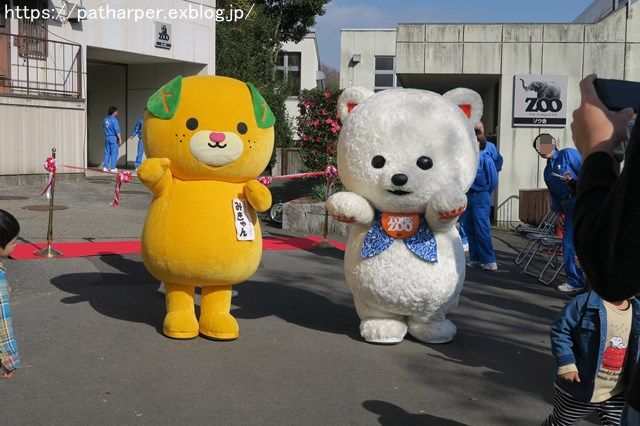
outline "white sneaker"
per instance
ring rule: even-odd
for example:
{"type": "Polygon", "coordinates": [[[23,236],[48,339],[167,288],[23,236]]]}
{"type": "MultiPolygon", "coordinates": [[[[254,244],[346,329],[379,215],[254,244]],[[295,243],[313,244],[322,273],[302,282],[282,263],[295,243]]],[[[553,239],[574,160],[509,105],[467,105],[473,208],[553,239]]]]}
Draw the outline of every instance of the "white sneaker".
{"type": "Polygon", "coordinates": [[[108,170],[112,173],[117,173],[118,171],[118,169],[116,168],[112,168],[114,169],[108,170]]]}
{"type": "Polygon", "coordinates": [[[232,297],[234,297],[238,296],[238,291],[236,290],[232,290],[232,297]]]}
{"type": "Polygon", "coordinates": [[[102,171],[104,172],[108,172],[108,171],[107,167],[103,167],[102,171]]]}
{"type": "Polygon", "coordinates": [[[463,248],[464,252],[468,252],[469,250],[469,244],[467,243],[463,243],[463,248]]]}
{"type": "Polygon", "coordinates": [[[556,289],[564,293],[576,293],[582,291],[582,288],[573,286],[567,283],[564,283],[556,287],[556,289]]]}
{"type": "Polygon", "coordinates": [[[476,261],[467,261],[466,265],[470,268],[474,268],[480,266],[480,263],[476,261]]]}
{"type": "Polygon", "coordinates": [[[161,282],[159,286],[156,291],[164,295],[166,292],[165,293],[165,288],[164,283],[161,282]]]}
{"type": "Polygon", "coordinates": [[[491,262],[493,263],[489,263],[481,264],[481,266],[482,270],[489,271],[494,271],[498,270],[497,263],[495,262],[491,262]]]}

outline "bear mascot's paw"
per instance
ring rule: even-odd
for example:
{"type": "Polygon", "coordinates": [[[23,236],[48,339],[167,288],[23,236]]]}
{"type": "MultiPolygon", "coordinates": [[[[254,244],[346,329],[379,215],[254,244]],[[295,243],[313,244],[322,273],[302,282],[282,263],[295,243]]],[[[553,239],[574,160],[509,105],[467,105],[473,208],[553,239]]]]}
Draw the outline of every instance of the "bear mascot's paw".
{"type": "Polygon", "coordinates": [[[407,325],[404,320],[394,319],[364,319],[360,325],[360,333],[364,340],[370,343],[391,344],[396,344],[402,341],[407,332],[407,325]]]}
{"type": "Polygon", "coordinates": [[[356,223],[367,226],[372,223],[374,215],[374,211],[369,202],[363,197],[357,194],[348,192],[339,192],[329,197],[326,204],[328,213],[337,220],[346,223],[356,223]]]}
{"type": "Polygon", "coordinates": [[[467,200],[465,193],[456,188],[445,188],[435,193],[427,205],[426,210],[426,217],[432,229],[436,231],[444,230],[449,227],[453,226],[457,220],[465,211],[467,200]]]}
{"type": "Polygon", "coordinates": [[[410,318],[408,320],[408,331],[413,337],[425,343],[438,344],[448,343],[448,342],[452,341],[457,331],[456,327],[450,320],[442,318],[444,319],[437,321],[430,321],[424,322],[410,318]]]}

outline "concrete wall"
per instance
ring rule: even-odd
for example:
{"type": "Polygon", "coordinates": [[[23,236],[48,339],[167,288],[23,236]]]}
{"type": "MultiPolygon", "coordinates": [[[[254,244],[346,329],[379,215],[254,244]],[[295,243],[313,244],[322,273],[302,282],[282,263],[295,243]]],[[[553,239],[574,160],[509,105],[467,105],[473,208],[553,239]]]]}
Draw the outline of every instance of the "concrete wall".
{"type": "MultiPolygon", "coordinates": [[[[96,99],[88,99],[89,107],[87,112],[84,101],[80,102],[34,99],[10,96],[0,96],[0,126],[7,141],[15,141],[3,146],[0,174],[42,173],[42,160],[52,146],[57,146],[60,155],[68,159],[67,164],[84,165],[88,163],[102,163],[102,150],[101,121],[110,105],[114,104],[120,108],[120,121],[124,140],[130,133],[138,115],[143,109],[146,98],[160,86],[178,74],[215,74],[215,22],[207,19],[172,19],[157,20],[171,25],[172,39],[172,50],[155,48],[155,25],[153,20],[111,19],[85,20],[80,23],[48,20],[49,40],[81,44],[82,66],[82,96],[87,99],[88,87],[95,95],[96,99]],[[112,75],[104,71],[104,67],[93,66],[95,86],[87,87],[88,59],[126,65],[123,72],[112,75]],[[40,135],[46,135],[46,152],[41,155],[40,135]],[[22,151],[11,149],[16,144],[32,156],[20,157],[22,151]],[[23,114],[30,126],[19,127],[23,114]],[[87,158],[87,145],[91,145],[91,158],[87,158]]],[[[112,8],[181,10],[196,7],[213,8],[215,0],[89,0],[82,0],[82,5],[88,10],[108,5],[112,8]]],[[[51,48],[46,61],[30,60],[34,65],[61,68],[61,51],[51,48]]],[[[134,162],[136,145],[121,147],[121,164],[134,162]]],[[[28,78],[35,85],[44,80],[43,70],[28,78]]],[[[18,22],[14,19],[11,23],[11,32],[18,33],[18,22]]],[[[60,8],[62,0],[49,0],[50,6],[60,8]]],[[[67,81],[58,88],[71,89],[74,82],[67,81]]],[[[66,81],[62,77],[54,81],[66,81]]],[[[14,78],[25,78],[14,74],[14,78]]]]}
{"type": "MultiPolygon", "coordinates": [[[[363,86],[373,89],[374,85],[375,56],[396,56],[396,30],[341,30],[340,88],[346,88],[354,86],[363,86]],[[361,54],[361,61],[355,65],[351,60],[354,54],[361,54]]],[[[409,56],[404,56],[409,60],[409,56]]]]}
{"type": "MultiPolygon", "coordinates": [[[[617,10],[595,24],[539,24],[481,25],[470,24],[444,25],[398,25],[396,51],[396,74],[460,74],[463,82],[465,74],[501,74],[498,143],[505,159],[498,191],[498,203],[505,201],[522,189],[544,187],[542,172],[545,164],[531,148],[532,139],[540,133],[549,132],[558,139],[560,147],[573,146],[570,124],[572,111],[579,105],[578,83],[586,74],[597,73],[600,77],[640,81],[640,1],[630,5],[628,15],[626,6],[617,10]],[[568,125],[564,128],[512,128],[513,75],[526,73],[568,75],[568,125]]],[[[347,66],[347,52],[368,52],[361,62],[373,61],[372,45],[373,33],[367,34],[367,40],[353,39],[357,33],[343,34],[343,51],[341,79],[351,78],[347,66]]],[[[372,88],[373,71],[371,67],[367,70],[368,78],[356,76],[356,83],[372,88]]],[[[517,217],[517,212],[512,212],[513,217],[517,217]]]]}
{"type": "MultiPolygon", "coordinates": [[[[86,115],[84,102],[63,101],[55,101],[39,99],[25,99],[6,96],[0,96],[0,130],[2,128],[0,148],[0,175],[44,173],[43,165],[45,158],[51,154],[51,148],[56,147],[59,164],[84,164],[86,129],[86,115]]],[[[60,167],[58,171],[62,173],[69,173],[73,171],[60,167]]]]}
{"type": "MultiPolygon", "coordinates": [[[[53,35],[50,39],[55,40],[55,35],[82,45],[87,46],[146,55],[178,61],[201,63],[209,65],[208,74],[215,74],[215,21],[204,19],[170,19],[166,18],[157,21],[170,24],[172,33],[172,50],[155,48],[155,25],[153,20],[141,20],[136,22],[132,19],[115,19],[85,20],[78,23],[60,23],[50,22],[49,30],[53,35]]],[[[83,0],[82,4],[86,10],[95,10],[107,4],[113,9],[119,8],[148,10],[152,9],[177,10],[187,10],[190,5],[194,7],[214,8],[215,0],[196,0],[192,1],[180,0],[83,0]]],[[[49,1],[58,7],[62,4],[62,0],[49,1]]]]}

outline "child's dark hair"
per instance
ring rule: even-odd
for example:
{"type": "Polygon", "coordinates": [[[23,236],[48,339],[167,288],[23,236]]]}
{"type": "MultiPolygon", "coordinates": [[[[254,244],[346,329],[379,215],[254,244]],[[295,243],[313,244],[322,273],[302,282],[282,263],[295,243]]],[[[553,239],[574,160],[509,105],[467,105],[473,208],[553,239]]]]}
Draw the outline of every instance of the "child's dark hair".
{"type": "Polygon", "coordinates": [[[0,209],[0,246],[2,249],[6,248],[7,244],[17,237],[20,231],[20,226],[16,218],[8,212],[4,210],[0,209]]]}
{"type": "Polygon", "coordinates": [[[108,115],[113,115],[117,110],[118,112],[118,108],[114,106],[111,106],[108,110],[108,115]]]}
{"type": "Polygon", "coordinates": [[[479,146],[480,150],[484,150],[486,147],[487,141],[486,137],[483,132],[478,129],[475,129],[475,131],[476,137],[479,143],[479,146]]]}

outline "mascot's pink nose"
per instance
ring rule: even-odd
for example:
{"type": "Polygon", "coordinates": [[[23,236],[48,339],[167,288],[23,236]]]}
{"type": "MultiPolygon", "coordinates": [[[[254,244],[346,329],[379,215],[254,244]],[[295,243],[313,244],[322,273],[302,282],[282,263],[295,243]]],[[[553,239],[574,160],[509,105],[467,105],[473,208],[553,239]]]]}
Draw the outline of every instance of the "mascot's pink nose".
{"type": "Polygon", "coordinates": [[[210,140],[217,143],[222,142],[225,140],[225,136],[224,133],[220,133],[212,132],[209,136],[210,140]]]}

